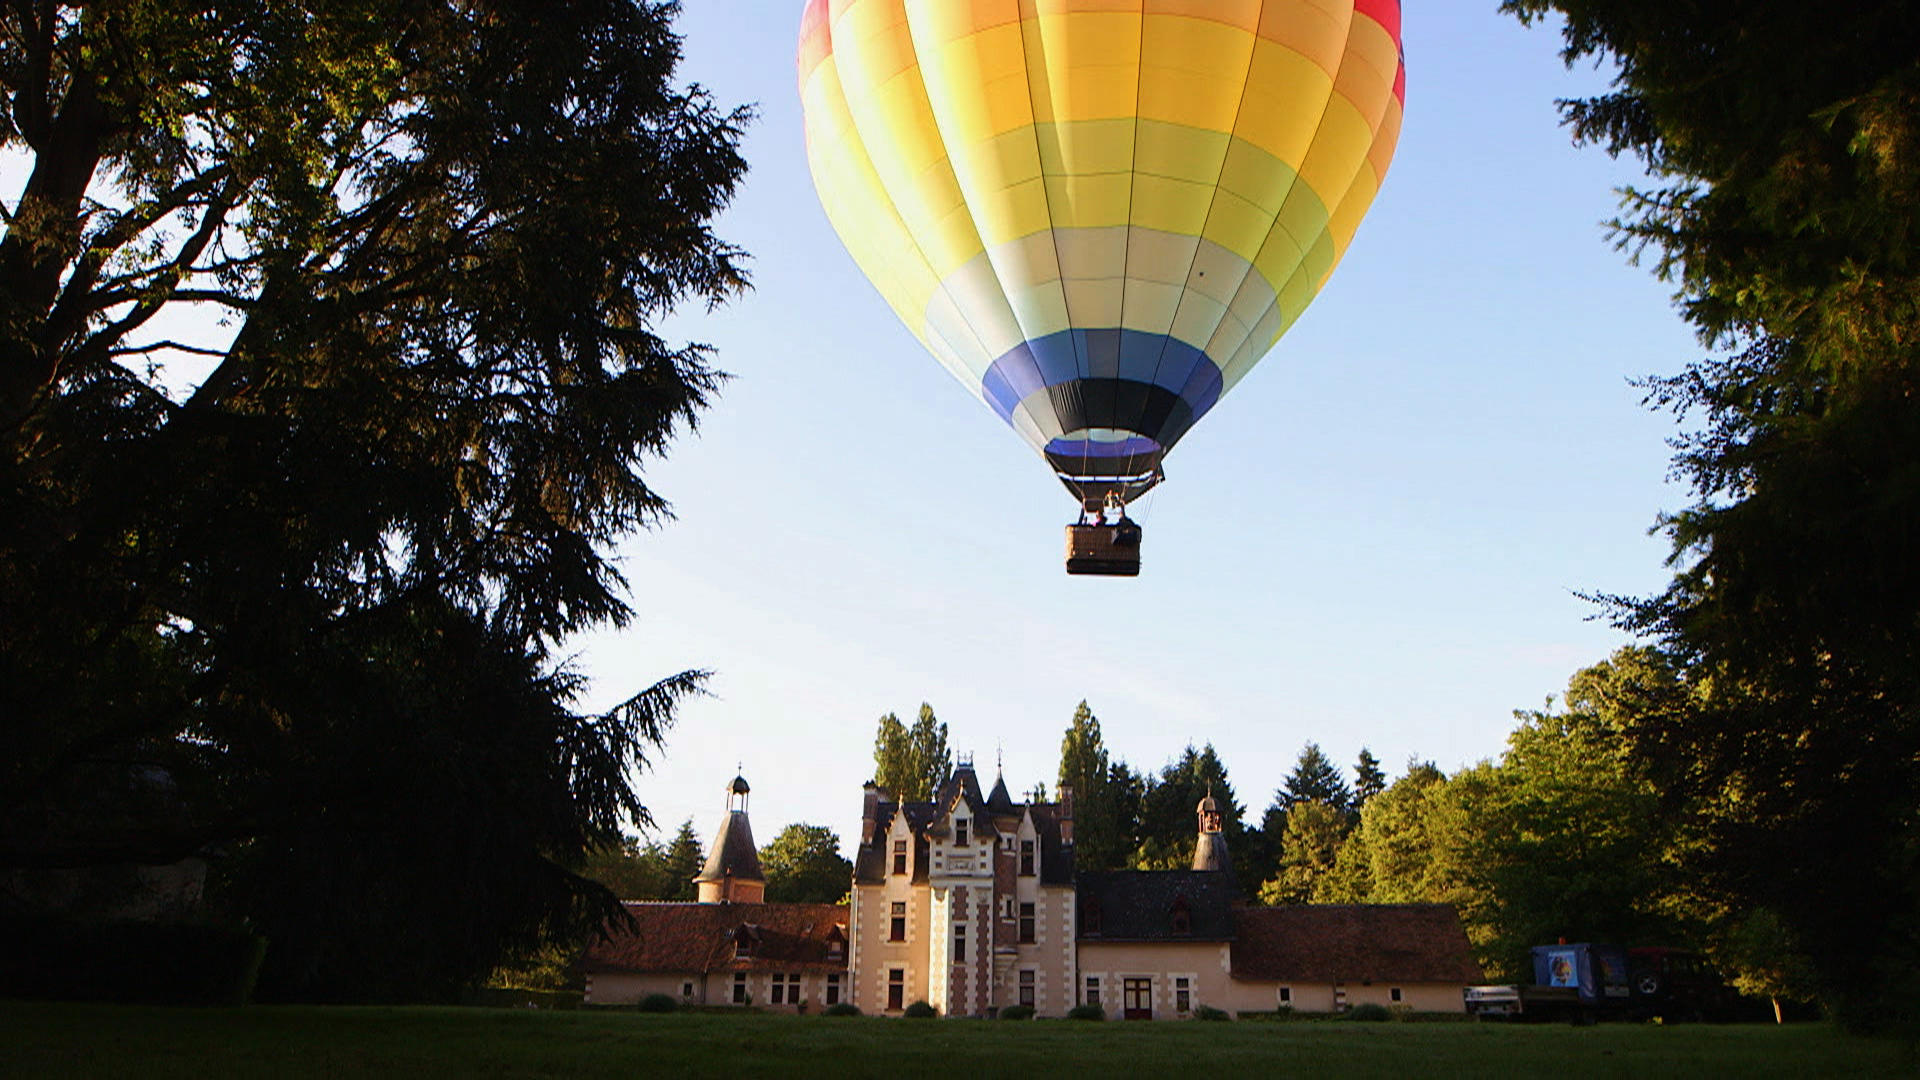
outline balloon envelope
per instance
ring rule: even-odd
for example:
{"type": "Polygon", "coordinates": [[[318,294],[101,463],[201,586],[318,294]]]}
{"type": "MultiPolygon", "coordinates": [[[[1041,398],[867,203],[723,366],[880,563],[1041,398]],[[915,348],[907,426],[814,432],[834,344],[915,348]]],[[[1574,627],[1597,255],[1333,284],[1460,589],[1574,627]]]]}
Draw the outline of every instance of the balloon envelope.
{"type": "Polygon", "coordinates": [[[1386,172],[1401,123],[1404,81],[1398,0],[809,0],[800,29],[799,70],[809,161],[821,203],[860,268],[929,351],[1045,456],[1065,484],[1091,506],[1113,493],[1128,501],[1159,480],[1161,460],[1298,318],[1338,262],[1386,172]]]}

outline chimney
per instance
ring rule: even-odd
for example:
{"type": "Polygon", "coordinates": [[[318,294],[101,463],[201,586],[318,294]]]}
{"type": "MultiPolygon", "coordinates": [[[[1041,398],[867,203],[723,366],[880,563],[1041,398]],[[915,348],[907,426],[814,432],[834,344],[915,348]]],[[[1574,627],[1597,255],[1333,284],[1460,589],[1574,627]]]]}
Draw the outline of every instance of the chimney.
{"type": "Polygon", "coordinates": [[[875,830],[880,791],[876,783],[869,779],[864,786],[861,844],[865,846],[872,842],[875,830]]]}
{"type": "Polygon", "coordinates": [[[1074,793],[1072,785],[1063,783],[1058,785],[1058,818],[1062,845],[1072,846],[1073,841],[1074,793]]]}

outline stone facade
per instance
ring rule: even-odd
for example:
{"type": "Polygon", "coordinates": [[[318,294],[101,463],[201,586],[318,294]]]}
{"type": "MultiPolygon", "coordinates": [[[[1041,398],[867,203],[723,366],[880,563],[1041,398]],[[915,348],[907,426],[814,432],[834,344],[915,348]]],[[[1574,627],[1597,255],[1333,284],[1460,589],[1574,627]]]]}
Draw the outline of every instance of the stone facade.
{"type": "Polygon", "coordinates": [[[963,762],[930,801],[899,803],[867,784],[849,905],[740,903],[737,884],[761,879],[746,822],[743,779],[729,786],[729,816],[701,878],[703,904],[628,904],[632,924],[588,951],[588,1003],[630,1002],[658,992],[696,1004],[737,1004],[801,1011],[847,1000],[869,1015],[897,1015],[922,1000],[946,1016],[981,1016],[1024,1004],[1042,1016],[1061,1016],[1078,1004],[1099,1004],[1110,1019],[1182,1019],[1207,1006],[1232,1012],[1334,1012],[1369,1003],[1421,1012],[1464,1011],[1463,990],[1482,978],[1456,913],[1444,905],[1338,905],[1251,908],[1240,900],[1211,796],[1197,808],[1196,855],[1188,870],[1078,872],[1074,862],[1072,790],[1063,788],[1058,802],[1014,803],[1002,779],[984,796],[970,763],[963,762]]]}

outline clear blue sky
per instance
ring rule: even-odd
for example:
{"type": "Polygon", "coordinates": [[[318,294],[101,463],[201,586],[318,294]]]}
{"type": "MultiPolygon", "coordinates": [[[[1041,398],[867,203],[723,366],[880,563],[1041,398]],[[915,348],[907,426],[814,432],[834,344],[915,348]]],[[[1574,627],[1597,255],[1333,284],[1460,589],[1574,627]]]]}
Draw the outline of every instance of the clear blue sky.
{"type": "Polygon", "coordinates": [[[1625,643],[1575,592],[1647,593],[1664,584],[1666,544],[1647,530],[1687,493],[1664,482],[1673,421],[1645,411],[1629,378],[1676,369],[1698,350],[1662,283],[1612,249],[1603,228],[1633,167],[1570,145],[1552,102],[1602,88],[1605,72],[1563,69],[1554,28],[1523,29],[1488,1],[1407,4],[1404,38],[1409,70],[1405,131],[1383,192],[1342,265],[1304,318],[1168,459],[1168,481],[1134,509],[1147,530],[1138,580],[1066,577],[1060,537],[1076,506],[1037,456],[923,352],[844,253],[814,197],[804,158],[793,58],[802,0],[691,0],[682,18],[688,78],[760,112],[744,148],[753,170],[720,231],[752,254],[754,291],[721,310],[683,312],[669,333],[711,344],[732,379],[694,437],[682,438],[648,478],[676,506],[677,521],[622,545],[640,616],[629,628],[580,640],[578,660],[603,706],[683,667],[714,669],[713,697],[691,703],[641,790],[665,834],[687,818],[710,837],[737,764],[751,783],[758,841],[797,820],[855,834],[877,717],[931,703],[990,783],[997,749],[1015,791],[1053,780],[1062,733],[1080,699],[1093,705],[1112,755],[1155,771],[1189,743],[1216,746],[1240,800],[1257,818],[1309,739],[1347,766],[1368,746],[1396,777],[1414,755],[1450,771],[1500,753],[1517,708],[1536,708],[1576,670],[1625,643]]]}

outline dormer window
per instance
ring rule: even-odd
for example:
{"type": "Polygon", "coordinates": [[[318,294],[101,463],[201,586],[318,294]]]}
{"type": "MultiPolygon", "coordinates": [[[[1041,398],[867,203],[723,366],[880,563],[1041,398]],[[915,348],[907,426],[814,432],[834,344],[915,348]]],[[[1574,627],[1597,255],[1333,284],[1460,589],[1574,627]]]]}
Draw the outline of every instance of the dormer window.
{"type": "Polygon", "coordinates": [[[908,873],[907,851],[907,840],[894,840],[892,847],[893,862],[892,873],[896,875],[903,875],[908,873]]]}
{"type": "Polygon", "coordinates": [[[1171,930],[1173,934],[1182,936],[1191,934],[1191,916],[1189,906],[1183,898],[1176,901],[1170,913],[1171,930]]]}
{"type": "Polygon", "coordinates": [[[1024,839],[1020,841],[1019,870],[1019,876],[1034,876],[1034,840],[1024,839]]]}
{"type": "Polygon", "coordinates": [[[967,819],[955,818],[955,837],[954,842],[955,846],[964,847],[969,845],[969,823],[967,819]]]}
{"type": "Polygon", "coordinates": [[[750,927],[743,925],[734,932],[734,955],[736,959],[746,959],[752,957],[753,947],[753,933],[750,927]]]}
{"type": "Polygon", "coordinates": [[[1088,935],[1099,935],[1102,931],[1102,910],[1098,900],[1090,902],[1082,908],[1082,931],[1088,935]]]}

